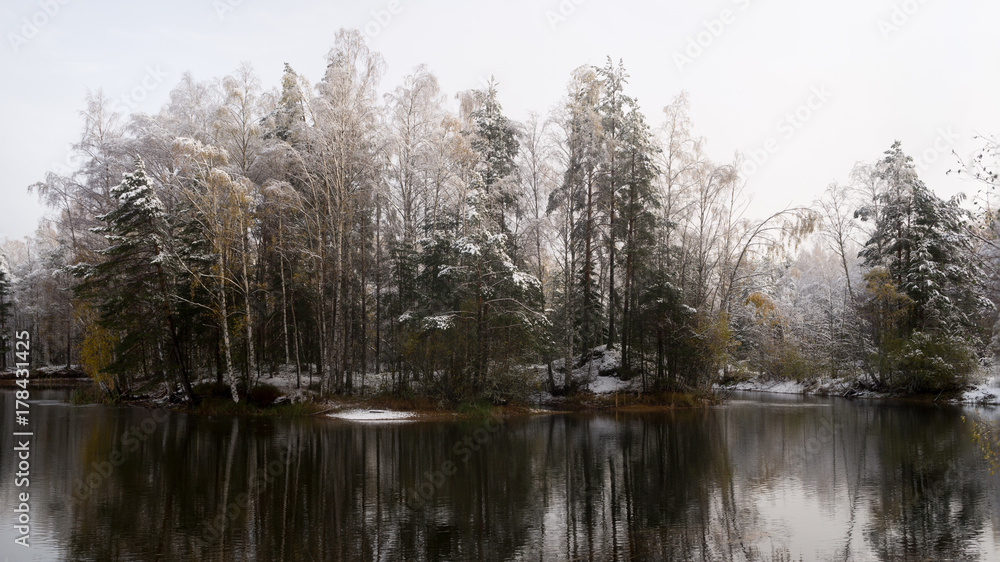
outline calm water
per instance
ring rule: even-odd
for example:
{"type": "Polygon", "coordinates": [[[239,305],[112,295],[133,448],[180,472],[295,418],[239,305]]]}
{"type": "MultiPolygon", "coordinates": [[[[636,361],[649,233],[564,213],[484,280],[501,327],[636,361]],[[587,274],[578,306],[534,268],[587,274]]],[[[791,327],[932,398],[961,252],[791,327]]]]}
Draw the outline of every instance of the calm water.
{"type": "Polygon", "coordinates": [[[31,549],[13,545],[15,517],[13,393],[4,390],[0,458],[0,555],[20,559],[125,560],[440,560],[553,559],[743,560],[1000,559],[1000,497],[960,415],[994,416],[993,411],[794,397],[736,396],[723,407],[654,415],[549,415],[489,426],[482,423],[354,423],[324,419],[278,420],[189,416],[135,408],[65,405],[66,391],[34,391],[32,404],[31,549]]]}

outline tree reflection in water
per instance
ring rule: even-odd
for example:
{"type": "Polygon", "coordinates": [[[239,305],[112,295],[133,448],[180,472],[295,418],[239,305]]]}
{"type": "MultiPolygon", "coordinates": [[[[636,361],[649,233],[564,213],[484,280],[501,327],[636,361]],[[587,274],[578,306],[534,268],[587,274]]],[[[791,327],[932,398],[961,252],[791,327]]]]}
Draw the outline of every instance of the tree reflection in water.
{"type": "MultiPolygon", "coordinates": [[[[279,420],[168,415],[81,501],[63,501],[123,443],[121,436],[150,417],[152,411],[135,408],[45,406],[35,411],[38,464],[46,475],[32,480],[37,520],[62,556],[73,559],[309,560],[570,559],[721,560],[975,558],[998,552],[996,488],[959,409],[827,400],[759,401],[738,399],[722,407],[651,415],[550,415],[511,420],[478,444],[483,422],[362,424],[322,419],[279,420]],[[425,482],[426,499],[413,500],[425,482]]],[[[13,444],[5,434],[0,462],[9,463],[13,444]]],[[[0,482],[0,499],[13,498],[10,481],[0,482]]]]}

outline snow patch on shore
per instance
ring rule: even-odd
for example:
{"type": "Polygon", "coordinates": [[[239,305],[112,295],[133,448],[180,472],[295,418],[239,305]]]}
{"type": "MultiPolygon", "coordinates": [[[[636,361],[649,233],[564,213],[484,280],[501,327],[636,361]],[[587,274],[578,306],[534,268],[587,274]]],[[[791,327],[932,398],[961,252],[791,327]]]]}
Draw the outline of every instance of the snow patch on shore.
{"type": "Polygon", "coordinates": [[[727,390],[775,393],[784,394],[805,394],[805,385],[797,381],[771,381],[749,380],[739,382],[734,385],[726,386],[721,388],[727,390]]]}
{"type": "Polygon", "coordinates": [[[598,375],[589,385],[588,389],[595,394],[609,394],[631,390],[631,381],[624,381],[612,376],[602,376],[598,375]]]}
{"type": "Polygon", "coordinates": [[[414,418],[418,415],[414,412],[383,410],[377,410],[351,409],[327,414],[328,417],[352,421],[404,421],[414,418]]]}
{"type": "MultiPolygon", "coordinates": [[[[572,369],[571,376],[574,385],[584,391],[588,391],[598,395],[603,395],[637,390],[638,379],[622,380],[617,376],[622,361],[620,349],[615,348],[608,350],[606,345],[601,345],[593,349],[587,361],[581,366],[572,369]]],[[[553,377],[558,387],[565,381],[565,358],[552,361],[553,377]]],[[[547,376],[547,365],[535,365],[539,380],[544,381],[547,376]]],[[[545,402],[551,400],[552,396],[546,392],[540,401],[545,402]]]]}
{"type": "Polygon", "coordinates": [[[822,378],[804,381],[784,380],[768,380],[756,378],[729,385],[717,385],[715,390],[761,392],[785,394],[845,395],[851,388],[852,382],[847,380],[828,378],[822,378]]]}
{"type": "Polygon", "coordinates": [[[969,404],[1000,404],[1000,379],[995,376],[991,376],[981,383],[973,386],[965,391],[962,395],[959,402],[969,404]]]}

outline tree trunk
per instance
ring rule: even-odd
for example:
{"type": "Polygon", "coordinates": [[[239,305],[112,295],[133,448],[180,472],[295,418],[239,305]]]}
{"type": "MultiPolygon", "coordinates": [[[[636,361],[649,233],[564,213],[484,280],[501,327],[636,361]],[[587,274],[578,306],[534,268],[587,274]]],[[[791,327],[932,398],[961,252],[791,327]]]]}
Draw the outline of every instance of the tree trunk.
{"type": "Polygon", "coordinates": [[[592,249],[593,227],[593,202],[592,175],[588,172],[587,188],[585,234],[585,247],[583,281],[583,315],[581,325],[581,353],[587,354],[592,344],[590,329],[591,311],[593,306],[592,283],[592,249]]]}
{"type": "Polygon", "coordinates": [[[282,299],[282,321],[284,345],[284,365],[290,364],[290,348],[288,322],[288,304],[286,292],[285,270],[284,263],[284,258],[282,255],[279,259],[280,279],[282,299]]]}
{"type": "MultiPolygon", "coordinates": [[[[228,306],[226,293],[224,283],[220,280],[219,294],[220,292],[220,329],[222,333],[223,354],[226,364],[226,374],[227,382],[230,387],[232,398],[235,403],[239,403],[239,397],[235,374],[233,368],[230,337],[228,327],[228,306]]],[[[224,267],[220,259],[220,267],[224,267]]]]}
{"type": "Polygon", "coordinates": [[[254,352],[253,337],[253,319],[251,306],[252,292],[250,279],[248,275],[247,261],[248,257],[246,246],[246,240],[244,235],[244,250],[241,259],[242,276],[244,297],[245,333],[247,344],[247,374],[248,378],[246,388],[248,392],[250,388],[249,378],[260,374],[256,372],[256,357],[254,352]]]}
{"type": "MultiPolygon", "coordinates": [[[[615,342],[615,316],[616,312],[615,301],[616,296],[615,291],[615,201],[614,185],[613,181],[611,185],[610,206],[609,237],[610,242],[609,246],[609,268],[608,323],[609,328],[607,338],[607,349],[611,351],[615,342]]],[[[612,158],[612,169],[614,165],[614,161],[612,158]]]]}
{"type": "MultiPolygon", "coordinates": [[[[158,280],[171,339],[173,351],[181,373],[182,385],[192,404],[197,403],[197,398],[194,393],[191,385],[188,371],[184,359],[180,344],[180,342],[169,301],[169,294],[167,290],[164,273],[161,264],[156,264],[158,280]]],[[[154,247],[157,256],[159,254],[159,248],[154,247]]]]}

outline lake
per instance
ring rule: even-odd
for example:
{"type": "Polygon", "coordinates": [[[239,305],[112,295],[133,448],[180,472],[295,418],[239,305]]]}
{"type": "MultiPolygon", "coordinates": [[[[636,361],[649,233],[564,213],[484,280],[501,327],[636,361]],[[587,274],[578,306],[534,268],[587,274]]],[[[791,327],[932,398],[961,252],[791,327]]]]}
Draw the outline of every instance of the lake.
{"type": "Polygon", "coordinates": [[[996,410],[795,396],[736,394],[719,407],[654,414],[550,414],[502,422],[352,422],[322,418],[276,419],[199,416],[133,407],[66,405],[67,390],[32,391],[30,487],[15,488],[14,397],[12,389],[0,391],[4,404],[0,454],[0,554],[15,560],[626,560],[755,560],[1000,559],[1000,493],[962,415],[997,418],[996,410]],[[15,545],[16,492],[30,491],[30,549],[15,545]]]}

